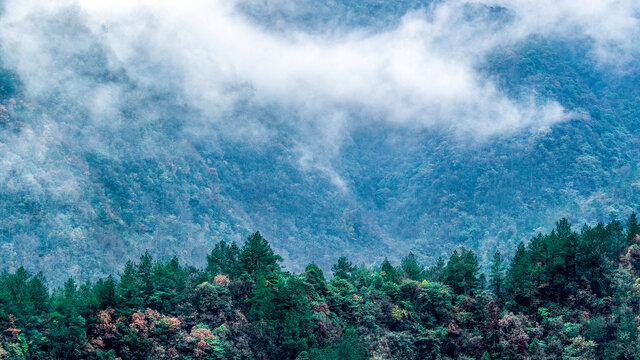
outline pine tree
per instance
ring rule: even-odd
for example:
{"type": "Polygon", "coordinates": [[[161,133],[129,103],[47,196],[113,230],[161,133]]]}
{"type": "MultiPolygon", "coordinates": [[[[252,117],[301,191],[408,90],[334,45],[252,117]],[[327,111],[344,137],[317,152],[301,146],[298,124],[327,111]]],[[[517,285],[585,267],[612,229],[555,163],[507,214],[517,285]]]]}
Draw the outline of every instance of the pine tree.
{"type": "Polygon", "coordinates": [[[425,272],[425,276],[427,280],[437,282],[441,282],[441,283],[445,281],[445,272],[446,262],[444,258],[440,256],[436,261],[436,263],[428,268],[425,272]]]}
{"type": "Polygon", "coordinates": [[[586,280],[597,295],[604,296],[611,284],[611,280],[607,274],[609,272],[611,264],[607,255],[608,243],[607,239],[608,235],[604,224],[598,223],[594,228],[587,225],[583,226],[580,235],[578,246],[577,266],[578,268],[577,277],[586,280]]]}
{"type": "Polygon", "coordinates": [[[327,291],[327,284],[322,270],[314,263],[310,263],[305,269],[304,276],[305,280],[308,284],[312,286],[316,293],[320,295],[324,295],[327,291]]]}
{"type": "Polygon", "coordinates": [[[153,259],[149,252],[145,250],[145,253],[140,257],[140,261],[137,267],[137,276],[140,282],[141,286],[143,302],[146,304],[153,293],[154,288],[152,278],[153,259]]]}
{"type": "Polygon", "coordinates": [[[34,315],[43,315],[49,311],[49,294],[47,286],[45,284],[46,282],[42,273],[38,273],[31,278],[28,283],[28,293],[30,300],[32,304],[32,309],[30,312],[34,315]]]}
{"type": "Polygon", "coordinates": [[[333,265],[331,269],[335,278],[336,277],[343,279],[348,279],[351,275],[355,268],[349,260],[345,256],[341,256],[337,261],[337,263],[333,265]]]}
{"type": "Polygon", "coordinates": [[[238,274],[238,259],[240,250],[235,242],[231,242],[230,246],[227,242],[219,241],[209,255],[207,255],[207,266],[206,271],[211,276],[222,274],[234,277],[238,274]]]}
{"type": "Polygon", "coordinates": [[[32,308],[33,306],[27,290],[27,282],[30,276],[30,274],[21,266],[16,271],[14,275],[10,277],[10,280],[7,285],[12,296],[11,313],[15,315],[20,319],[26,317],[32,308]]]}
{"type": "Polygon", "coordinates": [[[626,225],[627,225],[627,245],[631,245],[635,241],[638,236],[640,236],[640,226],[638,223],[637,217],[635,212],[633,212],[629,217],[629,218],[626,225]]]}
{"type": "Polygon", "coordinates": [[[125,265],[123,272],[120,277],[120,281],[118,285],[118,299],[120,304],[130,309],[138,309],[143,306],[142,289],[142,284],[138,276],[137,270],[135,265],[132,261],[128,261],[125,265]]]}
{"type": "Polygon", "coordinates": [[[401,268],[407,278],[414,280],[421,280],[423,275],[424,267],[419,264],[414,254],[411,251],[402,261],[401,268]]]}
{"type": "Polygon", "coordinates": [[[462,247],[459,252],[455,250],[445,268],[445,283],[451,287],[456,293],[467,295],[479,286],[479,280],[477,276],[479,271],[479,264],[476,256],[473,252],[462,247]]]}
{"type": "Polygon", "coordinates": [[[531,279],[530,264],[528,253],[523,243],[520,243],[518,246],[505,277],[505,284],[510,298],[513,303],[512,306],[517,305],[525,306],[528,305],[533,294],[532,288],[533,284],[531,279]]]}
{"type": "Polygon", "coordinates": [[[490,266],[490,289],[498,300],[502,300],[502,287],[504,279],[503,267],[501,255],[499,251],[496,251],[492,259],[490,266]]]}
{"type": "Polygon", "coordinates": [[[537,281],[537,287],[542,297],[556,301],[561,297],[566,295],[574,283],[570,282],[576,279],[578,238],[577,234],[571,229],[571,225],[566,218],[562,218],[560,221],[556,222],[556,228],[548,235],[539,235],[533,239],[529,247],[532,259],[531,263],[535,264],[534,271],[537,281]]]}
{"type": "Polygon", "coordinates": [[[380,269],[380,274],[385,280],[386,281],[393,282],[397,282],[399,277],[398,273],[394,266],[390,263],[386,257],[385,258],[380,269]]]}
{"type": "Polygon", "coordinates": [[[628,234],[625,233],[623,226],[621,222],[617,220],[612,220],[606,225],[605,229],[607,233],[607,242],[609,245],[608,251],[610,255],[610,261],[615,264],[619,263],[621,252],[624,246],[626,246],[628,234]]]}
{"type": "Polygon", "coordinates": [[[96,301],[96,307],[99,309],[104,309],[115,306],[117,300],[116,291],[116,285],[115,281],[110,274],[106,279],[99,279],[95,286],[93,288],[93,295],[96,301]]]}
{"type": "Polygon", "coordinates": [[[16,322],[21,323],[24,321],[28,321],[30,316],[42,315],[49,311],[49,296],[43,275],[40,273],[33,276],[27,271],[23,267],[19,267],[14,274],[1,274],[0,280],[0,319],[4,312],[11,314],[16,317],[16,322]]]}
{"type": "Polygon", "coordinates": [[[279,294],[283,288],[285,282],[276,272],[262,271],[256,271],[256,278],[255,285],[250,302],[249,314],[253,320],[264,320],[273,326],[278,319],[280,313],[286,309],[288,304],[284,304],[278,301],[279,294]]]}
{"type": "Polygon", "coordinates": [[[274,253],[270,245],[267,240],[263,238],[259,232],[256,232],[247,239],[239,255],[239,261],[240,269],[249,274],[253,274],[259,271],[278,271],[280,268],[278,262],[282,261],[282,258],[274,253]]]}
{"type": "Polygon", "coordinates": [[[79,314],[84,311],[81,306],[84,300],[77,288],[74,280],[71,276],[64,284],[62,289],[54,294],[54,314],[55,319],[50,334],[53,343],[52,352],[56,358],[77,358],[83,347],[86,341],[85,334],[86,336],[85,319],[79,314]]]}

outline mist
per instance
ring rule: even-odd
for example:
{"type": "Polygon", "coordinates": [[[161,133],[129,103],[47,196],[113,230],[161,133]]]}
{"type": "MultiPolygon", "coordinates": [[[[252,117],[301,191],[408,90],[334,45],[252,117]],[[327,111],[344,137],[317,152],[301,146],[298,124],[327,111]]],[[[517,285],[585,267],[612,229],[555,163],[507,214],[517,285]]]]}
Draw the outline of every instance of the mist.
{"type": "MultiPolygon", "coordinates": [[[[569,106],[530,87],[510,93],[486,67],[492,57],[534,37],[587,43],[587,56],[598,70],[615,77],[628,72],[640,47],[639,5],[633,1],[544,1],[439,1],[416,3],[386,17],[356,13],[347,6],[327,9],[322,20],[313,20],[314,10],[323,5],[313,1],[290,2],[275,0],[212,1],[196,0],[179,4],[173,1],[126,0],[5,1],[0,21],[0,39],[4,65],[19,77],[23,101],[6,107],[15,120],[11,128],[2,128],[0,181],[15,198],[27,194],[44,203],[56,203],[64,210],[50,218],[50,242],[57,250],[95,234],[120,250],[107,256],[112,261],[158,243],[170,248],[183,233],[163,228],[126,241],[116,229],[82,225],[82,221],[115,218],[112,222],[126,224],[118,207],[153,208],[162,196],[117,183],[112,186],[127,194],[128,204],[98,207],[93,198],[110,198],[110,194],[92,183],[117,178],[118,172],[104,174],[94,171],[95,164],[153,162],[159,177],[167,180],[182,170],[206,184],[206,190],[183,189],[174,214],[175,226],[184,226],[191,247],[175,251],[190,260],[210,245],[209,228],[216,228],[216,235],[240,241],[247,231],[269,223],[269,214],[251,215],[251,206],[236,197],[245,187],[229,190],[221,179],[239,174],[230,149],[247,152],[246,158],[283,163],[280,173],[310,176],[322,186],[331,185],[324,195],[343,208],[333,214],[342,227],[352,229],[351,218],[363,223],[363,234],[377,233],[376,241],[391,243],[395,235],[380,229],[376,213],[367,211],[367,201],[357,191],[359,168],[348,162],[357,132],[421,134],[424,143],[444,137],[455,146],[471,143],[489,146],[495,141],[547,135],[554,126],[572,121],[591,121],[588,110],[569,106]],[[207,196],[220,221],[202,220],[189,199],[207,196]],[[209,164],[217,156],[230,171],[209,164]],[[342,21],[370,16],[368,21],[342,21]]],[[[40,237],[26,230],[17,236],[26,247],[22,255],[12,255],[12,267],[26,255],[43,247],[40,237]]],[[[275,244],[285,256],[293,251],[284,234],[275,244]]],[[[280,187],[277,192],[286,204],[299,201],[280,187]]],[[[411,138],[394,149],[401,153],[418,139],[411,138]]],[[[277,234],[278,223],[266,233],[277,234]]],[[[333,234],[336,248],[343,241],[333,234]]],[[[8,252],[16,253],[12,240],[8,252]]]]}
{"type": "MultiPolygon", "coordinates": [[[[334,113],[347,114],[350,121],[379,121],[425,127],[443,127],[452,131],[484,136],[535,126],[545,126],[567,118],[567,112],[554,102],[532,96],[526,99],[511,99],[502,93],[491,80],[475,71],[488,52],[515,39],[509,35],[514,25],[502,26],[474,13],[483,10],[465,9],[466,4],[458,3],[436,5],[406,14],[397,27],[381,32],[372,32],[368,29],[335,29],[325,34],[310,34],[294,29],[287,34],[271,32],[236,11],[233,2],[196,1],[178,6],[171,2],[139,1],[104,4],[98,1],[53,4],[9,1],[3,20],[3,44],[10,45],[21,76],[32,93],[60,82],[59,75],[69,79],[74,71],[45,56],[44,46],[76,47],[70,51],[82,52],[85,40],[77,38],[69,42],[57,43],[55,37],[63,28],[42,32],[39,28],[67,11],[75,14],[105,46],[110,69],[122,69],[138,83],[146,86],[178,89],[187,103],[204,111],[210,121],[230,121],[221,115],[248,95],[259,102],[294,108],[304,113],[303,121],[319,121],[334,113]]],[[[66,90],[77,89],[85,85],[79,82],[66,90]]],[[[525,29],[519,37],[528,36],[525,29]]]]}

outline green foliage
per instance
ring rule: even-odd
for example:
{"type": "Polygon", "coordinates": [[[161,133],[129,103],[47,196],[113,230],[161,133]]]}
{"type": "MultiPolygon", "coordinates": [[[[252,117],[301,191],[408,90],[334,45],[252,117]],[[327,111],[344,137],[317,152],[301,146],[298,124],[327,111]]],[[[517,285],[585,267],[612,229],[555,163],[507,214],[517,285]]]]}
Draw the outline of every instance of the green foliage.
{"type": "Polygon", "coordinates": [[[345,256],[338,257],[337,263],[332,266],[333,276],[343,279],[348,279],[352,273],[355,269],[352,264],[345,256]]]}
{"type": "Polygon", "coordinates": [[[479,263],[476,256],[473,252],[462,247],[459,252],[456,249],[451,256],[444,270],[444,282],[452,288],[457,293],[466,295],[471,293],[480,285],[478,277],[479,268],[479,263]]]}
{"type": "Polygon", "coordinates": [[[278,264],[282,259],[280,256],[275,254],[267,240],[263,238],[259,232],[256,232],[248,238],[239,254],[239,266],[240,270],[249,274],[254,274],[260,272],[276,271],[280,269],[278,264]]]}
{"type": "Polygon", "coordinates": [[[311,263],[305,268],[304,277],[306,282],[311,285],[315,292],[319,295],[324,296],[328,290],[327,283],[322,270],[315,263],[311,263]]]}
{"type": "Polygon", "coordinates": [[[629,231],[615,221],[574,232],[566,219],[561,219],[551,233],[537,235],[526,245],[521,243],[507,267],[498,251],[489,265],[491,291],[482,291],[478,274],[479,264],[474,252],[463,248],[455,250],[447,263],[443,259],[426,269],[410,253],[397,269],[386,258],[380,267],[352,266],[344,257],[333,268],[335,275],[328,283],[320,267],[311,262],[300,275],[281,270],[278,257],[259,233],[252,235],[241,248],[218,244],[208,256],[205,270],[182,266],[177,259],[157,261],[147,252],[136,262],[128,261],[118,281],[110,276],[93,283],[77,284],[73,277],[49,294],[42,274],[33,275],[20,267],[13,273],[0,273],[0,359],[240,359],[263,358],[294,359],[368,359],[372,358],[417,359],[475,358],[486,359],[556,358],[569,359],[633,359],[640,351],[637,321],[640,315],[639,275],[630,258],[637,244],[627,242],[629,231]],[[585,259],[600,262],[586,267],[585,259]]]}
{"type": "Polygon", "coordinates": [[[418,315],[425,323],[431,326],[442,325],[446,325],[451,315],[452,307],[453,291],[446,285],[440,283],[426,282],[423,286],[421,295],[414,305],[418,315]]]}
{"type": "Polygon", "coordinates": [[[496,297],[497,299],[501,300],[503,291],[504,275],[503,264],[501,255],[499,251],[496,251],[491,261],[490,268],[490,289],[496,297]]]}
{"type": "Polygon", "coordinates": [[[638,222],[637,217],[635,212],[633,212],[630,216],[628,220],[626,225],[627,227],[627,244],[631,244],[639,240],[637,237],[640,236],[640,224],[638,224],[638,222]]]}
{"type": "Polygon", "coordinates": [[[413,280],[422,280],[424,273],[423,275],[424,270],[424,266],[420,265],[416,257],[413,252],[409,252],[409,254],[403,259],[401,264],[401,268],[405,276],[413,280]]]}
{"type": "Polygon", "coordinates": [[[140,308],[143,304],[141,279],[137,277],[136,265],[130,261],[125,264],[124,270],[120,277],[120,282],[118,288],[118,292],[119,304],[128,308],[140,308]]]}
{"type": "Polygon", "coordinates": [[[207,255],[207,265],[206,272],[212,275],[222,274],[231,275],[236,275],[239,270],[239,258],[240,250],[235,242],[232,242],[231,245],[223,241],[219,241],[209,255],[207,255]]]}
{"type": "Polygon", "coordinates": [[[426,279],[430,281],[440,282],[444,282],[445,278],[445,268],[446,262],[443,257],[438,257],[434,265],[433,265],[426,270],[426,279]]]}
{"type": "Polygon", "coordinates": [[[321,349],[311,349],[307,357],[311,360],[340,360],[344,359],[363,360],[369,358],[369,354],[365,346],[359,343],[357,331],[353,328],[348,328],[342,333],[338,342],[334,345],[321,349]]]}
{"type": "Polygon", "coordinates": [[[106,279],[99,279],[93,288],[93,296],[95,300],[95,305],[94,305],[96,309],[103,309],[115,306],[117,302],[116,286],[116,282],[110,274],[106,279]]]}
{"type": "Polygon", "coordinates": [[[14,274],[4,273],[0,275],[0,314],[12,314],[15,318],[19,325],[30,321],[32,316],[38,317],[46,314],[49,310],[50,301],[48,291],[42,273],[34,275],[28,273],[23,267],[19,267],[14,274]]]}
{"type": "MultiPolygon", "coordinates": [[[[462,243],[486,260],[499,248],[505,258],[512,258],[515,242],[530,237],[532,229],[547,228],[559,213],[571,214],[575,224],[624,214],[639,205],[638,166],[638,67],[622,74],[594,65],[589,41],[534,37],[497,51],[485,64],[476,64],[517,103],[535,92],[542,102],[550,100],[586,116],[554,124],[541,132],[515,134],[466,146],[443,132],[383,125],[351,132],[335,165],[353,197],[342,196],[322,172],[302,171],[295,160],[298,141],[285,123],[287,118],[297,118],[297,114],[247,102],[231,113],[233,124],[253,123],[265,125],[274,138],[248,146],[222,136],[225,131],[198,117],[199,109],[187,109],[171,86],[148,92],[123,72],[113,73],[100,33],[53,27],[47,33],[63,35],[65,43],[81,38],[88,51],[70,54],[68,47],[51,52],[54,62],[67,65],[68,79],[79,78],[91,88],[130,89],[112,127],[100,121],[88,121],[96,111],[85,97],[65,90],[66,81],[34,97],[21,94],[18,76],[3,66],[0,75],[0,100],[5,110],[0,110],[0,157],[10,163],[1,185],[2,269],[13,269],[20,263],[35,271],[46,269],[50,283],[60,286],[69,275],[81,280],[98,278],[123,269],[126,254],[138,254],[146,248],[165,259],[175,255],[191,263],[200,262],[212,239],[236,240],[254,226],[281,240],[277,245],[299,270],[311,260],[327,271],[340,252],[356,263],[403,257],[410,248],[427,265],[462,243]],[[45,152],[34,151],[23,138],[27,134],[48,143],[45,152]],[[184,128],[192,120],[203,125],[196,137],[184,128]]],[[[389,12],[398,20],[406,11],[431,2],[428,1],[314,1],[300,21],[315,22],[339,8],[340,18],[350,24],[378,24],[389,12]]],[[[504,9],[472,6],[469,14],[501,18],[504,9]]],[[[76,11],[59,13],[61,26],[78,24],[76,11]]],[[[552,293],[569,273],[554,278],[542,292],[552,293]]],[[[607,285],[605,275],[595,291],[607,285]]],[[[269,16],[257,10],[261,21],[269,16]]],[[[445,281],[436,275],[430,281],[445,281]]]]}
{"type": "Polygon", "coordinates": [[[385,258],[381,266],[380,270],[380,274],[384,279],[386,281],[393,282],[397,282],[399,278],[399,276],[398,272],[394,266],[389,262],[387,258],[385,258]]]}
{"type": "Polygon", "coordinates": [[[530,271],[530,263],[524,243],[520,243],[511,262],[511,265],[507,271],[506,280],[506,285],[510,300],[513,306],[517,305],[526,306],[529,304],[533,295],[533,284],[530,271]]]}

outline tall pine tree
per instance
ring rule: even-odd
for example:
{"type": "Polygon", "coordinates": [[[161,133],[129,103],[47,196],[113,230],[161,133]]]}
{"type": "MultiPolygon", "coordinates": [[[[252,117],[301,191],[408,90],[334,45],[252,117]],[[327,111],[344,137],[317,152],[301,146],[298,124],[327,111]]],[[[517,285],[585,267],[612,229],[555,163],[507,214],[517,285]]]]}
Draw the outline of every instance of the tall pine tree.
{"type": "Polygon", "coordinates": [[[256,232],[249,237],[245,243],[239,255],[239,265],[241,270],[249,274],[254,274],[259,271],[278,271],[280,268],[278,263],[283,260],[280,256],[275,254],[267,240],[261,236],[260,232],[256,232]]]}
{"type": "Polygon", "coordinates": [[[490,289],[494,294],[496,298],[500,301],[502,299],[503,287],[504,276],[503,267],[503,263],[501,255],[499,251],[496,251],[492,259],[490,266],[490,289]]]}
{"type": "Polygon", "coordinates": [[[337,261],[337,263],[333,265],[331,269],[335,278],[336,277],[343,279],[348,279],[352,273],[355,269],[351,262],[344,256],[341,256],[337,261]]]}
{"type": "Polygon", "coordinates": [[[421,280],[423,275],[424,267],[419,264],[414,254],[411,251],[402,261],[401,268],[407,278],[414,280],[421,280]]]}

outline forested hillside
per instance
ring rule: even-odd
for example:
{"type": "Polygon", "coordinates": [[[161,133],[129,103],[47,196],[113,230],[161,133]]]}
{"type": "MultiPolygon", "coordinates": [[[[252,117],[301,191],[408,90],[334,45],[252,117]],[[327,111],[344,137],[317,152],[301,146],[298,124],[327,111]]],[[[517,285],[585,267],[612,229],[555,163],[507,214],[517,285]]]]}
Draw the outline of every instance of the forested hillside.
{"type": "Polygon", "coordinates": [[[44,273],[33,274],[20,267],[16,272],[0,274],[0,359],[425,359],[638,359],[640,352],[640,226],[634,213],[624,224],[617,220],[574,231],[566,218],[557,222],[554,230],[518,245],[510,262],[495,251],[485,273],[475,253],[460,246],[447,259],[439,258],[433,266],[424,267],[411,252],[398,264],[386,260],[376,266],[354,265],[345,257],[339,257],[328,276],[313,262],[300,273],[285,272],[280,265],[282,259],[259,233],[252,234],[243,245],[219,241],[206,258],[206,269],[183,265],[175,258],[163,263],[146,253],[136,262],[129,261],[121,274],[81,284],[70,277],[62,287],[48,290],[44,273]]]}
{"type": "Polygon", "coordinates": [[[640,5],[637,0],[566,1],[562,0],[192,0],[184,2],[146,0],[0,0],[0,359],[121,359],[640,359],[640,227],[633,211],[640,209],[640,5]]]}
{"type": "Polygon", "coordinates": [[[93,280],[121,270],[125,259],[147,251],[165,261],[176,255],[183,262],[204,266],[203,254],[221,239],[240,243],[258,228],[271,240],[288,270],[300,271],[313,260],[326,272],[341,254],[369,263],[400,259],[411,250],[426,265],[460,245],[473,249],[485,264],[496,248],[511,257],[516,244],[541,231],[550,231],[556,218],[568,216],[573,223],[597,223],[625,215],[640,206],[640,171],[639,74],[633,11],[625,11],[628,2],[590,13],[594,18],[553,14],[554,4],[529,9],[503,2],[392,1],[256,1],[208,2],[163,12],[150,5],[123,17],[100,11],[100,2],[45,3],[10,0],[3,2],[0,23],[0,267],[13,271],[23,265],[30,271],[46,271],[49,283],[60,286],[68,276],[93,280]],[[551,9],[539,27],[524,22],[522,18],[543,8],[551,9]],[[594,21],[603,21],[597,33],[590,30],[594,21]],[[229,41],[227,34],[251,35],[229,41]]]}

